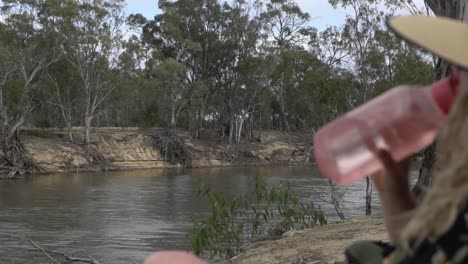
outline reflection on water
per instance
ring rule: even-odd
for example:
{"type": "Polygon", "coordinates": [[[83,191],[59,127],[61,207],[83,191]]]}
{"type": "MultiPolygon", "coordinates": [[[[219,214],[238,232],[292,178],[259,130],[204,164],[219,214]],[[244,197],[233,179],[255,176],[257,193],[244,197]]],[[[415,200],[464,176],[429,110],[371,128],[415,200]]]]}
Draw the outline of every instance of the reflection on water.
{"type": "MultiPolygon", "coordinates": [[[[99,173],[63,174],[29,177],[16,181],[0,182],[0,233],[27,235],[46,248],[69,252],[75,249],[85,250],[104,263],[129,263],[129,257],[138,262],[151,252],[163,249],[190,249],[185,236],[191,228],[193,220],[205,217],[209,214],[206,202],[194,197],[199,182],[202,181],[210,185],[214,191],[221,191],[230,195],[246,194],[249,184],[249,176],[262,176],[269,185],[287,181],[303,200],[313,199],[319,195],[326,196],[328,189],[327,182],[319,176],[313,167],[261,167],[259,168],[227,168],[176,170],[163,170],[99,173]]],[[[38,263],[38,253],[27,251],[14,240],[0,236],[0,263],[38,263]]],[[[364,205],[365,183],[362,182],[349,187],[345,197],[346,216],[364,215],[365,211],[364,205]]],[[[319,201],[327,214],[333,218],[335,214],[331,206],[319,201]]],[[[380,213],[378,201],[374,205],[374,212],[380,213]]]]}

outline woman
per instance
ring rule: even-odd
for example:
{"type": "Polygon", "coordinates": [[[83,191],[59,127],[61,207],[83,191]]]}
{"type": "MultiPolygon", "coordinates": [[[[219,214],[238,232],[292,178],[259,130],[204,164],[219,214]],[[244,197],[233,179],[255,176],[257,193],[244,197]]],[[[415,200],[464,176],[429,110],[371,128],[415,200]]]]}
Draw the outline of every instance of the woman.
{"type": "MultiPolygon", "coordinates": [[[[439,139],[439,156],[435,168],[441,168],[434,172],[434,178],[433,183],[420,205],[416,209],[416,203],[413,195],[410,190],[408,176],[409,160],[397,164],[389,154],[383,151],[377,154],[380,158],[386,169],[374,177],[374,181],[379,193],[383,209],[384,221],[392,244],[365,242],[351,246],[346,252],[347,263],[468,263],[468,116],[468,76],[467,72],[462,72],[460,89],[455,103],[448,118],[446,126],[442,129],[439,139]]],[[[462,69],[468,69],[468,25],[458,21],[445,18],[425,17],[402,17],[394,18],[389,21],[389,27],[399,36],[438,56],[462,69]]]]}

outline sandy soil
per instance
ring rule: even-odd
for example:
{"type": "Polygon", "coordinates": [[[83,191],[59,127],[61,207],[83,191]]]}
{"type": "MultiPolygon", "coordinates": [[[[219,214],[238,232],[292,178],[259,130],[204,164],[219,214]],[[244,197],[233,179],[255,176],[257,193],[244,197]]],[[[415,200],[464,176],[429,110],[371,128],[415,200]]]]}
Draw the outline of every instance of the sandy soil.
{"type": "MultiPolygon", "coordinates": [[[[272,165],[303,165],[310,164],[310,136],[305,133],[296,133],[289,135],[275,131],[266,131],[262,133],[262,142],[245,142],[237,145],[219,144],[214,137],[207,133],[200,139],[192,139],[187,131],[179,131],[178,134],[193,153],[192,166],[197,167],[257,166],[272,165]]],[[[94,150],[105,158],[112,167],[106,169],[121,170],[148,169],[178,167],[167,163],[158,150],[153,146],[151,134],[147,131],[141,130],[95,129],[92,134],[92,146],[94,150]]],[[[69,142],[65,132],[49,130],[35,130],[25,132],[22,138],[25,148],[34,161],[48,172],[80,171],[104,169],[99,163],[93,162],[93,158],[86,152],[82,143],[82,134],[79,130],[74,131],[74,142],[69,142]]]]}
{"type": "Polygon", "coordinates": [[[230,260],[221,262],[221,264],[317,264],[342,263],[344,260],[344,252],[347,247],[358,241],[372,240],[383,241],[387,241],[387,236],[384,228],[382,219],[378,218],[359,218],[308,230],[292,232],[288,233],[284,238],[273,241],[262,241],[245,247],[240,255],[230,260]]]}

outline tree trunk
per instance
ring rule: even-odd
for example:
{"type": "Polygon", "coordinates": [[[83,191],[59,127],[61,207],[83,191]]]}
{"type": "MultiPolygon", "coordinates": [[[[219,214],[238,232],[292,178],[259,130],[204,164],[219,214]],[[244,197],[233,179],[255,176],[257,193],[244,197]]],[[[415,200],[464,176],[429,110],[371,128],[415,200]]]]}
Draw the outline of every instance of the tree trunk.
{"type": "Polygon", "coordinates": [[[245,121],[246,120],[242,117],[240,120],[240,123],[238,129],[238,138],[237,142],[240,143],[242,135],[243,126],[245,121]]]}
{"type": "Polygon", "coordinates": [[[198,134],[200,134],[200,133],[204,128],[204,123],[205,113],[204,115],[205,111],[203,107],[201,111],[200,110],[199,123],[198,130],[198,134]]]}
{"type": "Polygon", "coordinates": [[[252,112],[247,120],[246,125],[246,139],[248,142],[252,142],[253,141],[255,137],[254,132],[254,116],[252,112]]]}
{"type": "Polygon", "coordinates": [[[234,129],[235,125],[234,116],[233,118],[231,114],[230,122],[229,135],[229,141],[228,141],[230,145],[233,143],[234,129]]]}
{"type": "Polygon", "coordinates": [[[11,167],[18,167],[18,169],[22,169],[20,157],[22,153],[18,153],[18,146],[20,145],[19,134],[19,128],[23,125],[24,121],[24,114],[16,122],[13,126],[6,126],[6,132],[7,132],[4,136],[4,140],[3,144],[4,150],[4,157],[11,167]]]}
{"type": "Polygon", "coordinates": [[[342,196],[342,194],[338,194],[338,188],[336,184],[331,180],[328,180],[328,182],[330,189],[330,194],[331,202],[333,205],[337,214],[340,219],[341,220],[345,220],[345,216],[342,209],[342,199],[340,199],[342,196]]]}
{"type": "Polygon", "coordinates": [[[290,129],[288,120],[286,114],[285,100],[284,99],[283,91],[281,89],[279,99],[281,115],[281,118],[283,125],[284,130],[288,133],[290,133],[290,129]]]}
{"type": "Polygon", "coordinates": [[[189,114],[190,118],[189,125],[189,130],[190,128],[192,138],[198,139],[199,116],[198,111],[194,110],[192,110],[189,114]]]}
{"type": "Polygon", "coordinates": [[[67,129],[68,138],[71,143],[73,141],[72,128],[72,113],[71,106],[67,108],[64,108],[62,105],[61,109],[62,115],[66,125],[67,129]]]}
{"type": "Polygon", "coordinates": [[[85,118],[84,130],[85,134],[84,143],[86,147],[89,146],[91,140],[90,139],[90,133],[92,118],[91,116],[87,115],[85,118]]]}
{"type": "Polygon", "coordinates": [[[73,141],[72,126],[72,124],[71,119],[67,121],[67,129],[68,137],[71,143],[73,141]]]}
{"type": "Polygon", "coordinates": [[[25,115],[29,112],[25,111],[13,126],[9,126],[9,122],[4,122],[3,133],[3,138],[1,143],[3,152],[2,168],[1,169],[2,173],[8,174],[7,177],[14,178],[18,175],[21,175],[25,173],[32,173],[44,171],[40,167],[35,164],[35,162],[28,157],[19,137],[20,128],[23,124],[25,120],[25,115]]]}
{"type": "Polygon", "coordinates": [[[7,171],[9,177],[14,178],[18,174],[39,172],[43,170],[38,166],[28,157],[19,137],[20,130],[29,114],[33,111],[35,107],[31,106],[32,98],[29,93],[37,86],[30,81],[39,73],[39,66],[29,75],[27,75],[23,66],[23,75],[25,82],[23,89],[23,94],[19,104],[21,108],[14,114],[10,115],[14,118],[11,118],[5,106],[3,95],[3,91],[0,91],[0,119],[3,119],[2,136],[2,140],[1,144],[3,149],[3,158],[1,166],[1,171],[7,171]],[[13,122],[14,126],[10,126],[13,122]]]}
{"type": "Polygon", "coordinates": [[[370,216],[372,213],[372,207],[371,209],[372,203],[372,182],[368,176],[366,179],[366,216],[370,216]]]}
{"type": "Polygon", "coordinates": [[[235,143],[239,143],[240,141],[240,124],[241,120],[240,117],[236,117],[235,122],[235,129],[234,133],[235,135],[234,137],[235,143]]]}
{"type": "Polygon", "coordinates": [[[206,107],[202,106],[201,110],[199,112],[195,110],[194,117],[192,136],[193,138],[198,139],[200,138],[201,131],[203,130],[204,109],[206,107]]]}
{"type": "MultiPolygon", "coordinates": [[[[436,16],[443,16],[458,19],[464,21],[468,21],[468,0],[425,0],[426,4],[429,6],[436,16]]],[[[414,189],[415,193],[419,197],[423,194],[423,190],[432,182],[432,174],[431,172],[437,158],[437,145],[435,142],[423,152],[423,161],[419,173],[418,180],[414,189]]],[[[450,66],[445,62],[440,59],[437,68],[436,79],[438,80],[449,74],[450,66]]]]}
{"type": "Polygon", "coordinates": [[[175,102],[172,102],[171,107],[171,113],[170,128],[171,130],[175,130],[176,128],[176,106],[175,102]]]}

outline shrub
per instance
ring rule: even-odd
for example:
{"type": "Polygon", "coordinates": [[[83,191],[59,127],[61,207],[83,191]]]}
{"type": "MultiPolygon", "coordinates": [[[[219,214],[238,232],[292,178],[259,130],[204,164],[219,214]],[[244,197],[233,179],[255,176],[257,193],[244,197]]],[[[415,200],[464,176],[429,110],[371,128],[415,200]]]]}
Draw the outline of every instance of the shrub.
{"type": "Polygon", "coordinates": [[[269,239],[282,235],[291,230],[297,230],[319,226],[327,223],[326,217],[320,208],[315,206],[313,202],[306,203],[300,202],[298,198],[289,185],[282,184],[269,188],[260,177],[254,177],[250,187],[251,191],[249,195],[234,198],[226,196],[218,192],[212,192],[208,186],[201,184],[198,190],[197,196],[207,198],[211,209],[211,215],[208,219],[195,222],[192,233],[188,235],[194,253],[212,259],[228,259],[238,254],[242,246],[250,241],[269,239]]]}

